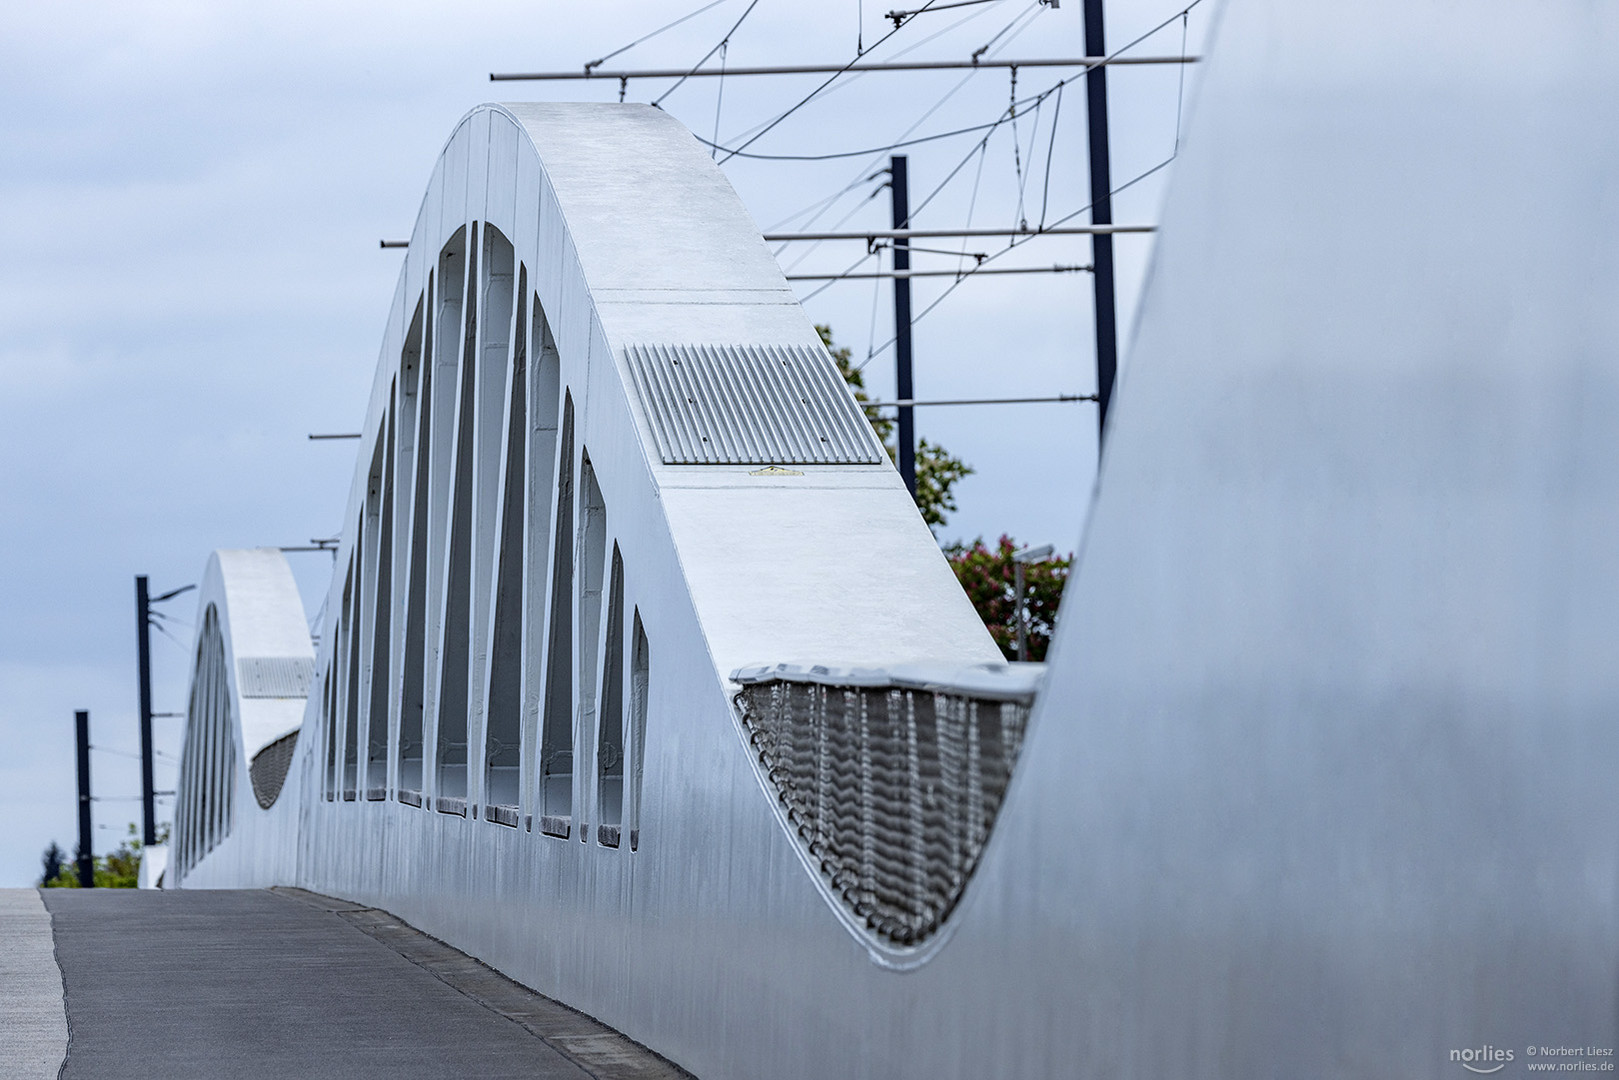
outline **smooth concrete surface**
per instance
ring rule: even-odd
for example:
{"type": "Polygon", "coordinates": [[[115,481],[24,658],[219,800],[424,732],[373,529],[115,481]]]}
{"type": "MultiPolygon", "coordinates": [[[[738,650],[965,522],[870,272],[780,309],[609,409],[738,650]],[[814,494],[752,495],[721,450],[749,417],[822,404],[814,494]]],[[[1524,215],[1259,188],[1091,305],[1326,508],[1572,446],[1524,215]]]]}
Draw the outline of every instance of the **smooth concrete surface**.
{"type": "Polygon", "coordinates": [[[68,1028],[63,1001],[63,984],[53,951],[51,918],[35,889],[0,889],[0,1080],[44,1080],[58,1076],[68,1045],[68,1028]]]}
{"type": "MultiPolygon", "coordinates": [[[[515,984],[382,912],[306,893],[257,890],[54,890],[46,894],[72,1031],[62,1080],[138,1075],[217,1080],[234,1077],[367,1078],[555,1078],[565,1080],[670,1077],[684,1075],[622,1036],[515,984]]],[[[58,1011],[57,1056],[45,1071],[1,1075],[54,1076],[67,1030],[58,1011]]],[[[37,933],[48,959],[51,939],[37,933]]]]}

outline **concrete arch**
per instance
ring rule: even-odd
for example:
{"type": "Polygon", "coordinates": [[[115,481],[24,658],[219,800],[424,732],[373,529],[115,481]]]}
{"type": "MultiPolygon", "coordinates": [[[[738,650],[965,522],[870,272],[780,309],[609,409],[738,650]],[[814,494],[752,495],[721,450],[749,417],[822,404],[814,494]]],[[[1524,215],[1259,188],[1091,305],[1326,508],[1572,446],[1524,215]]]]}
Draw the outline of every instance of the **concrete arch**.
{"type": "MultiPolygon", "coordinates": [[[[684,991],[692,960],[738,991],[751,980],[752,962],[719,939],[701,943],[635,930],[634,911],[721,912],[736,926],[756,922],[761,902],[792,913],[770,936],[792,942],[808,927],[857,968],[870,967],[869,946],[781,820],[732,706],[730,672],[762,659],[998,662],[998,654],[728,183],[685,130],[656,109],[608,106],[490,106],[473,111],[451,137],[429,183],[388,321],[321,635],[316,677],[287,788],[266,819],[246,821],[181,884],[297,884],[378,903],[687,1064],[700,1065],[716,1051],[693,1040],[713,1008],[684,991]],[[386,779],[374,783],[379,731],[386,779]],[[543,922],[549,947],[525,938],[543,922]]],[[[770,1041],[725,1052],[762,1061],[770,1041]]]]}
{"type": "MultiPolygon", "coordinates": [[[[170,886],[182,886],[222,845],[224,861],[236,858],[239,846],[225,843],[243,820],[266,815],[283,796],[304,716],[313,672],[314,655],[301,599],[283,555],[276,549],[218,550],[210,558],[199,587],[197,633],[167,874],[170,886]]],[[[278,849],[286,855],[295,850],[296,836],[289,836],[278,849]]]]}

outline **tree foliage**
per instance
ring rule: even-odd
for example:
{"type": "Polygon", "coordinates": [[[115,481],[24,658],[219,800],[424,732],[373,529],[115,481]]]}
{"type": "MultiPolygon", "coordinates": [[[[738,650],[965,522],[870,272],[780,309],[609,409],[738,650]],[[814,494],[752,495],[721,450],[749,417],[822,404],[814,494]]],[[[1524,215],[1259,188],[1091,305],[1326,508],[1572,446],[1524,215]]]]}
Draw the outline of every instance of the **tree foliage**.
{"type": "MultiPolygon", "coordinates": [[[[953,571],[1007,660],[1016,658],[1017,620],[1012,556],[1019,546],[1004,534],[993,549],[980,538],[970,544],[956,543],[944,548],[953,571]]],[[[923,438],[918,441],[916,460],[916,504],[929,527],[940,527],[957,508],[952,485],[975,471],[961,459],[923,438]]],[[[1043,661],[1051,638],[1058,606],[1071,564],[1071,557],[1025,566],[1025,595],[1028,659],[1043,661]]],[[[817,331],[858,403],[870,402],[862,372],[852,365],[850,349],[835,345],[829,325],[817,325],[817,331]]],[[[868,408],[865,415],[891,458],[896,459],[896,421],[868,408]]]]}
{"type": "MultiPolygon", "coordinates": [[[[128,835],[113,852],[94,858],[94,883],[97,888],[137,888],[142,845],[136,824],[128,825],[128,835]]],[[[62,850],[53,842],[45,853],[45,868],[49,871],[53,851],[57,860],[57,871],[54,877],[46,876],[38,883],[43,887],[80,888],[76,860],[64,862],[62,850]]],[[[167,840],[166,824],[159,835],[160,842],[167,840]]]]}
{"type": "Polygon", "coordinates": [[[49,845],[43,854],[43,872],[41,880],[41,884],[52,882],[60,874],[66,855],[59,845],[53,841],[49,845]]]}
{"type": "MultiPolygon", "coordinates": [[[[958,509],[952,490],[957,481],[973,473],[972,467],[940,446],[922,438],[918,440],[915,459],[916,481],[915,501],[926,523],[931,527],[944,526],[948,515],[958,509]]],[[[866,391],[863,373],[852,365],[850,349],[834,345],[831,327],[819,324],[816,329],[843,377],[853,390],[856,400],[862,404],[872,401],[866,391]]],[[[864,409],[867,418],[891,459],[897,461],[896,420],[880,415],[876,409],[864,409]]]]}
{"type": "MultiPolygon", "coordinates": [[[[963,588],[1007,659],[1016,659],[1017,617],[1014,594],[1015,572],[1012,556],[1019,548],[1009,536],[1002,535],[995,547],[988,547],[980,537],[969,544],[956,544],[946,548],[947,557],[963,588]]],[[[1025,603],[1028,623],[1028,658],[1032,661],[1043,661],[1049,646],[1062,593],[1072,562],[1071,556],[1025,566],[1025,603]]]]}

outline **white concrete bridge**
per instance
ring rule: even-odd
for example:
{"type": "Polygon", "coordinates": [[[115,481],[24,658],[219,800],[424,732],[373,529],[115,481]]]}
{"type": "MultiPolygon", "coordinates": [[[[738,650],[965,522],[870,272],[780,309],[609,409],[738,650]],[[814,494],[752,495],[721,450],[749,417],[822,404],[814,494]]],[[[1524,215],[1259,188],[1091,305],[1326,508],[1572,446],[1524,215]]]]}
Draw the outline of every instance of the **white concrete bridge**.
{"type": "MultiPolygon", "coordinates": [[[[430,180],[388,320],[318,650],[279,554],[218,551],[201,588],[196,660],[168,890],[298,888],[391,914],[702,1077],[1460,1077],[1464,1048],[1619,1045],[1619,260],[1619,144],[1607,136],[1619,90],[1619,26],[1595,4],[1309,3],[1227,0],[1178,169],[1048,670],[1009,668],[1000,659],[726,179],[676,121],[648,107],[487,105],[456,127],[430,180]]],[[[76,897],[52,906],[59,941],[92,909],[76,897]]]]}

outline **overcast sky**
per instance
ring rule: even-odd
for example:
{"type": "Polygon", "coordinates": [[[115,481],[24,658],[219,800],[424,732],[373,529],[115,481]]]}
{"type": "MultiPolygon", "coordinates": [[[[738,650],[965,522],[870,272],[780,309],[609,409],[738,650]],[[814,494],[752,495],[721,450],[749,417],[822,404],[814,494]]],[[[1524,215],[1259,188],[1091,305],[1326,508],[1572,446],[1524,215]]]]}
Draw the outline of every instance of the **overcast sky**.
{"type": "MultiPolygon", "coordinates": [[[[353,466],[353,443],[309,443],[307,433],[358,430],[402,253],[378,250],[378,239],[408,236],[436,156],[459,117],[484,100],[615,99],[617,83],[489,83],[488,72],[575,69],[700,6],[700,2],[229,3],[84,0],[72,5],[3,5],[0,31],[0,566],[0,885],[30,884],[51,839],[70,851],[76,839],[72,710],[91,710],[98,852],[110,848],[139,813],[136,711],[133,575],[150,574],[154,593],[197,581],[211,549],[301,543],[336,533],[353,466]]],[[[1094,389],[1090,278],[1070,274],[982,277],[964,283],[915,326],[918,398],[1088,393],[1094,389]]],[[[918,431],[974,465],[942,539],[996,536],[1075,547],[1095,464],[1095,412],[1089,404],[918,410],[918,431]]],[[[978,154],[979,132],[908,148],[913,207],[962,166],[912,223],[923,227],[1002,226],[1067,216],[1087,204],[1083,84],[1019,112],[978,154]]],[[[1000,118],[1014,89],[1006,70],[847,77],[747,148],[761,154],[837,154],[1000,118]]],[[[888,227],[887,194],[867,201],[887,153],[817,163],[731,159],[724,166],[761,228],[888,227]],[[800,212],[848,188],[818,216],[800,212]]],[[[963,60],[982,46],[1004,59],[1083,55],[1080,0],[1050,10],[1028,0],[999,0],[915,18],[872,55],[963,60]]],[[[877,1],[760,0],[725,49],[728,64],[845,62],[892,29],[877,1]]],[[[1197,73],[1165,66],[1116,69],[1110,78],[1115,186],[1168,161],[1197,73]]],[[[819,77],[690,81],[661,103],[700,135],[732,145],[814,89],[819,77]]],[[[893,393],[890,285],[863,282],[801,287],[807,311],[864,359],[877,396],[893,393]]],[[[1202,49],[1213,0],[1174,20],[1186,0],[1111,0],[1108,32],[1113,49],[1170,19],[1134,53],[1177,56],[1202,49]]],[[[726,35],[748,0],[729,0],[607,62],[603,68],[690,66],[726,35]]],[[[155,708],[183,711],[194,606],[191,593],[169,604],[174,640],[154,639],[155,708]]],[[[1000,259],[1008,267],[1089,262],[1086,239],[1044,238],[1000,259]]],[[[1153,222],[1172,164],[1115,199],[1116,221],[1153,222]]],[[[843,271],[864,252],[859,244],[784,251],[788,272],[843,271]]],[[[1121,317],[1128,323],[1150,252],[1150,240],[1120,239],[1121,317]]],[[[324,594],[328,557],[291,554],[306,603],[324,594]]],[[[1017,97],[1045,92],[1071,71],[1019,70],[1017,97]]],[[[177,755],[181,720],[158,719],[158,748],[177,755]]],[[[925,310],[949,282],[917,282],[914,309],[925,310]]],[[[648,101],[670,82],[630,82],[629,100],[648,101]]],[[[946,255],[916,255],[916,267],[954,267],[946,255]]],[[[159,759],[158,788],[175,786],[172,761],[159,759]]]]}

